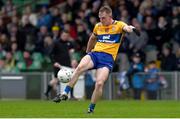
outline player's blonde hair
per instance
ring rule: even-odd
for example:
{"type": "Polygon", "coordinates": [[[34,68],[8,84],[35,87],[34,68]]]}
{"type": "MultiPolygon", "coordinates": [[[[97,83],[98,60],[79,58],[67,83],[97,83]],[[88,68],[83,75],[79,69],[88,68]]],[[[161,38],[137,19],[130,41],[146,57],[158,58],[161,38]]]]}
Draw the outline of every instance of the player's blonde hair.
{"type": "Polygon", "coordinates": [[[112,10],[109,6],[105,5],[106,6],[102,6],[99,10],[99,12],[105,12],[111,16],[112,16],[112,10]]]}

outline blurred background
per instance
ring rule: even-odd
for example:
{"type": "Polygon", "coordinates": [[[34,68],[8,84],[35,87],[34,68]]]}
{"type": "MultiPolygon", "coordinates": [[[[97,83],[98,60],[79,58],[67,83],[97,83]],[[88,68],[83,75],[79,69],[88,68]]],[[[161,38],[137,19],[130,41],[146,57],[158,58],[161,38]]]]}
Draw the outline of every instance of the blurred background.
{"type": "MultiPolygon", "coordinates": [[[[53,76],[53,61],[56,57],[60,57],[62,64],[74,68],[85,54],[88,39],[93,30],[95,24],[99,22],[98,15],[99,8],[103,5],[109,5],[113,11],[113,18],[117,20],[121,20],[136,27],[140,32],[142,36],[138,37],[133,33],[126,35],[119,50],[117,59],[114,65],[114,69],[105,85],[105,90],[103,96],[104,99],[135,99],[140,100],[153,99],[180,100],[180,27],[179,23],[180,17],[180,0],[0,0],[0,99],[18,99],[45,99],[44,93],[47,88],[47,85],[53,76]],[[67,43],[68,48],[57,52],[53,50],[55,44],[60,41],[67,43]],[[63,55],[69,55],[69,59],[68,59],[63,55]],[[66,34],[65,34],[61,31],[66,31],[66,34]],[[65,61],[70,61],[69,64],[65,61]]],[[[94,85],[95,77],[94,71],[87,71],[78,82],[74,89],[74,97],[78,99],[90,99],[94,85]]],[[[59,89],[63,90],[64,84],[61,84],[59,89]]],[[[52,97],[55,96],[53,90],[51,93],[52,97]]]]}

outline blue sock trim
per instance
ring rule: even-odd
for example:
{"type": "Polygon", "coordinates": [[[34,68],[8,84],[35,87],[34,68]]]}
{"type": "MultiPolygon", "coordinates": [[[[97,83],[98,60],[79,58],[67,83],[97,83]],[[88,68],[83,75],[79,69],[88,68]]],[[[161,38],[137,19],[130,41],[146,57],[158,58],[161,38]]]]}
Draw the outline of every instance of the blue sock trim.
{"type": "Polygon", "coordinates": [[[89,106],[90,110],[94,110],[96,104],[91,103],[89,106]]]}
{"type": "Polygon", "coordinates": [[[64,90],[67,94],[72,90],[72,87],[68,86],[66,86],[64,90]]]}

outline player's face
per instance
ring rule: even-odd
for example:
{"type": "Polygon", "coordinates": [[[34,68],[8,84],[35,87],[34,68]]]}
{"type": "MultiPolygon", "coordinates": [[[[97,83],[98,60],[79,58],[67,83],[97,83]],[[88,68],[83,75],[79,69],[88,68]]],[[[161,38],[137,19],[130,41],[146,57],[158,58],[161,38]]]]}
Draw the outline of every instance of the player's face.
{"type": "Polygon", "coordinates": [[[99,17],[100,21],[103,25],[107,25],[106,26],[111,24],[111,15],[110,15],[105,12],[99,12],[99,17]]]}

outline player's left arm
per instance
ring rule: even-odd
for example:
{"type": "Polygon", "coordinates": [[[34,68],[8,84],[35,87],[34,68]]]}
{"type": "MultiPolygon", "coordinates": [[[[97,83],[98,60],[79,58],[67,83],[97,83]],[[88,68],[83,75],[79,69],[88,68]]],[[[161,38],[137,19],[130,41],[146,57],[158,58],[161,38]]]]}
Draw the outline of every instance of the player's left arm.
{"type": "Polygon", "coordinates": [[[140,36],[140,33],[134,26],[130,25],[126,25],[123,27],[123,31],[128,32],[128,33],[135,32],[137,36],[140,36]]]}
{"type": "Polygon", "coordinates": [[[96,43],[97,39],[96,35],[93,33],[92,34],[89,39],[86,51],[86,53],[90,52],[94,47],[96,43]]]}
{"type": "Polygon", "coordinates": [[[54,65],[54,67],[61,69],[63,67],[57,62],[56,62],[52,65],[54,65]]]}

